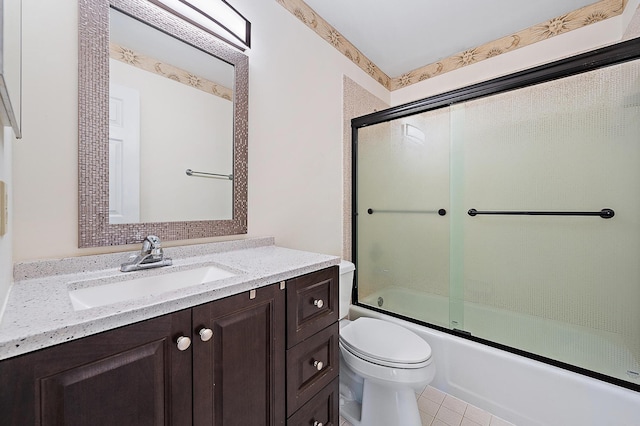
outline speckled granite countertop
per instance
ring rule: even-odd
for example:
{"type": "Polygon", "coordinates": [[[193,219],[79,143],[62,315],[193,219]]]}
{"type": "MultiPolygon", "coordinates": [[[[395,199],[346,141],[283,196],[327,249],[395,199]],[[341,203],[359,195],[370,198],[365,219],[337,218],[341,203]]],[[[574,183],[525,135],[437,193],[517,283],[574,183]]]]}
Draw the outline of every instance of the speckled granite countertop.
{"type": "Polygon", "coordinates": [[[165,248],[165,256],[173,259],[173,266],[126,273],[119,272],[119,265],[126,260],[129,253],[120,253],[16,264],[14,268],[15,282],[11,288],[6,308],[0,324],[0,360],[180,310],[339,264],[341,258],[333,256],[288,249],[275,246],[274,238],[254,238],[226,242],[169,248],[165,248]],[[209,265],[213,265],[237,274],[233,277],[118,303],[77,311],[73,309],[68,290],[116,282],[134,278],[159,275],[209,265]]]}

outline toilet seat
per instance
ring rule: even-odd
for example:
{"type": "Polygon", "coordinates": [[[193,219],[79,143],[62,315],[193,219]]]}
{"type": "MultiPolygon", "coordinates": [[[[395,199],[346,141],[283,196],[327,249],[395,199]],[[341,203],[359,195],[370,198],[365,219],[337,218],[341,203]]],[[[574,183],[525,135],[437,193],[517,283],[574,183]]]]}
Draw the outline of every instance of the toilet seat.
{"type": "Polygon", "coordinates": [[[422,338],[404,327],[385,321],[372,318],[362,317],[341,328],[339,340],[343,348],[359,358],[372,363],[393,368],[410,369],[416,369],[424,367],[431,363],[431,348],[422,338]]]}

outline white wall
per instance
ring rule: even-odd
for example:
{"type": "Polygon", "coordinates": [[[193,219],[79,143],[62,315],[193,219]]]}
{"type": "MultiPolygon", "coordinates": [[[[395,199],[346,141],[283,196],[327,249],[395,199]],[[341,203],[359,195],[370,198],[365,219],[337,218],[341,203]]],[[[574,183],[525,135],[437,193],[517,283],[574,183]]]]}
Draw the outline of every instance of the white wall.
{"type": "Polygon", "coordinates": [[[342,160],[342,90],[344,73],[388,104],[389,93],[287,11],[274,0],[240,0],[233,3],[252,23],[252,48],[250,52],[249,165],[249,232],[255,234],[272,234],[279,245],[340,255],[342,242],[342,191],[343,183],[342,160]]]}
{"type": "Polygon", "coordinates": [[[23,139],[14,146],[13,155],[14,225],[14,261],[44,257],[56,257],[77,254],[77,173],[78,115],[77,88],[78,84],[77,1],[69,0],[54,2],[45,2],[34,0],[23,0],[23,139]]]}

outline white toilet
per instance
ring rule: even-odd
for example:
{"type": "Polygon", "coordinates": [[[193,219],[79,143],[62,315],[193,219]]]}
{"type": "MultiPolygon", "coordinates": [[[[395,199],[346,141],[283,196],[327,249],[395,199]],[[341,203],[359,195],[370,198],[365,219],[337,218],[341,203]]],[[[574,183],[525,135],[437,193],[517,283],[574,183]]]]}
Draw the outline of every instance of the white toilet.
{"type": "Polygon", "coordinates": [[[421,391],[435,376],[435,366],[432,362],[430,346],[419,336],[402,326],[378,319],[362,317],[352,321],[346,319],[348,314],[355,266],[350,262],[342,261],[340,265],[340,334],[339,338],[340,358],[340,415],[355,426],[422,426],[417,404],[415,391],[421,391]]]}

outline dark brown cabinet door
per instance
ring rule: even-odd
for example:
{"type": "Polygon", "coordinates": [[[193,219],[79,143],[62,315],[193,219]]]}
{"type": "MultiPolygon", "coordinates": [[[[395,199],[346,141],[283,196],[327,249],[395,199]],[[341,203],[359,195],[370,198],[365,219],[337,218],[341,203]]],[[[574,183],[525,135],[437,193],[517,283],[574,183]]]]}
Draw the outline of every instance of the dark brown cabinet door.
{"type": "Polygon", "coordinates": [[[182,335],[189,336],[191,325],[191,310],[185,310],[49,348],[0,362],[0,424],[21,426],[34,425],[47,426],[51,425],[80,426],[92,425],[135,426],[192,425],[191,388],[192,357],[191,348],[180,352],[176,345],[176,339],[182,335]]]}
{"type": "Polygon", "coordinates": [[[251,299],[249,291],[193,308],[194,401],[193,405],[194,425],[220,426],[283,425],[285,418],[285,400],[284,341],[285,321],[284,310],[285,292],[276,285],[256,289],[255,298],[251,299]],[[213,337],[205,342],[199,336],[202,329],[213,331],[213,337]]]}

